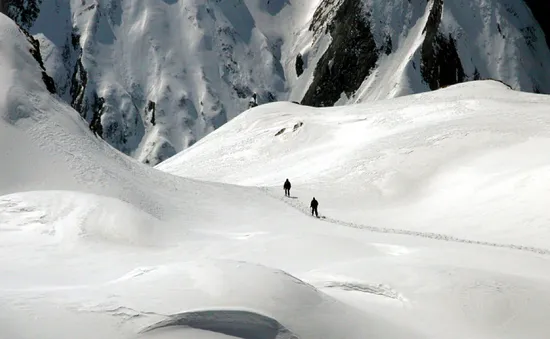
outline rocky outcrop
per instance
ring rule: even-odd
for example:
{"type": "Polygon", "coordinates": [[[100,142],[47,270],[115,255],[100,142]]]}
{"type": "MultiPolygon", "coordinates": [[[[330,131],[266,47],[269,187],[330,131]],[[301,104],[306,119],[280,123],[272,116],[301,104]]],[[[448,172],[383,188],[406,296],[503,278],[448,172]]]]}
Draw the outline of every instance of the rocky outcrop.
{"type": "Polygon", "coordinates": [[[9,17],[11,18],[23,28],[27,30],[32,26],[34,22],[37,18],[40,12],[40,6],[43,0],[4,0],[0,2],[0,10],[9,17]]]}
{"type": "Polygon", "coordinates": [[[301,54],[298,54],[296,58],[295,67],[297,77],[299,77],[303,74],[304,70],[304,62],[303,58],[301,54]]]}
{"type": "Polygon", "coordinates": [[[545,35],[547,45],[550,49],[550,20],[548,20],[548,16],[550,13],[550,1],[544,0],[524,0],[526,4],[530,9],[533,15],[538,22],[541,28],[545,35]]]}
{"type": "Polygon", "coordinates": [[[316,12],[310,28],[316,34],[322,34],[322,30],[326,29],[332,38],[332,42],[317,64],[314,73],[313,80],[301,103],[305,105],[322,107],[334,105],[344,93],[349,97],[356,91],[375,66],[378,59],[378,50],[371,31],[368,19],[368,13],[365,13],[361,0],[345,0],[338,2],[334,0],[324,0],[316,12]]]}
{"type": "Polygon", "coordinates": [[[21,30],[25,35],[27,39],[32,46],[30,52],[33,57],[37,62],[42,70],[41,75],[42,75],[42,79],[48,91],[53,94],[56,94],[57,92],[54,80],[47,74],[46,69],[44,65],[40,51],[40,44],[38,40],[37,40],[24,29],[22,27],[21,30]]]}
{"type": "Polygon", "coordinates": [[[13,19],[17,23],[29,42],[32,46],[30,52],[39,65],[42,71],[42,79],[49,92],[53,94],[57,93],[55,82],[47,73],[41,54],[39,41],[32,36],[28,31],[40,13],[40,6],[43,0],[4,0],[0,2],[0,12],[13,19]]]}
{"type": "Polygon", "coordinates": [[[421,56],[421,74],[424,81],[428,84],[430,89],[434,90],[451,85],[463,82],[466,78],[460,58],[456,47],[456,43],[454,39],[451,35],[444,35],[439,31],[439,27],[441,20],[444,0],[430,0],[433,2],[427,23],[424,29],[425,39],[422,45],[421,56]]]}
{"type": "MultiPolygon", "coordinates": [[[[103,138],[103,126],[101,122],[101,118],[104,111],[105,99],[101,97],[97,97],[95,94],[94,100],[92,105],[92,109],[93,115],[89,126],[91,131],[97,136],[103,138]]],[[[113,131],[107,131],[111,133],[113,131]]]]}
{"type": "Polygon", "coordinates": [[[101,119],[104,112],[105,98],[99,97],[96,92],[88,93],[88,74],[82,63],[82,51],[79,40],[80,40],[80,36],[74,31],[71,35],[71,48],[76,52],[78,57],[74,66],[73,74],[69,83],[70,87],[69,91],[70,105],[88,122],[90,130],[97,136],[103,138],[103,127],[101,119]],[[92,100],[87,99],[90,94],[92,99],[92,100]]]}
{"type": "Polygon", "coordinates": [[[156,115],[155,117],[156,109],[156,103],[152,101],[149,101],[147,106],[146,113],[150,118],[150,122],[154,127],[156,123],[156,115]]]}
{"type": "Polygon", "coordinates": [[[79,58],[75,66],[74,72],[72,77],[70,91],[71,101],[70,103],[72,107],[82,115],[85,120],[87,117],[87,108],[85,105],[85,90],[87,85],[88,79],[87,73],[82,64],[81,58],[79,58]]]}

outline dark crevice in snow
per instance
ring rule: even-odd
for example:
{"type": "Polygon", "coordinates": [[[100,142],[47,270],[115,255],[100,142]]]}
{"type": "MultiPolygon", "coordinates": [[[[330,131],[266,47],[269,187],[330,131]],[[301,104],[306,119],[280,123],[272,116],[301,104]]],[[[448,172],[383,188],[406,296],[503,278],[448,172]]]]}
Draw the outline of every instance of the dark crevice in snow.
{"type": "MultiPolygon", "coordinates": [[[[332,42],[316,66],[313,80],[301,103],[307,105],[321,107],[334,105],[344,93],[349,97],[356,91],[375,66],[378,59],[378,52],[370,26],[360,0],[345,0],[340,3],[331,20],[326,27],[332,38],[332,42]]],[[[334,0],[324,0],[319,7],[314,15],[314,19],[310,27],[314,34],[320,34],[317,30],[323,30],[323,23],[318,21],[328,18],[334,9],[326,8],[334,5],[334,0]]]]}
{"type": "Polygon", "coordinates": [[[87,73],[82,63],[82,59],[80,57],[76,62],[74,71],[71,82],[70,94],[72,99],[71,101],[71,105],[85,120],[87,117],[87,108],[85,104],[85,92],[88,80],[87,73]]]}
{"type": "Polygon", "coordinates": [[[286,129],[287,128],[282,128],[282,129],[278,131],[275,135],[276,136],[278,136],[284,133],[286,129]]]}
{"type": "Polygon", "coordinates": [[[156,112],[156,103],[152,101],[149,101],[147,107],[147,112],[149,116],[150,114],[150,122],[154,127],[156,123],[155,110],[156,112]]]}
{"type": "Polygon", "coordinates": [[[296,58],[295,66],[297,77],[299,77],[303,74],[304,70],[304,63],[303,58],[301,54],[298,54],[296,58]]]}
{"type": "Polygon", "coordinates": [[[478,69],[477,68],[476,66],[473,76],[473,80],[481,80],[481,76],[478,69]]]}
{"type": "Polygon", "coordinates": [[[274,319],[254,312],[237,310],[205,310],[199,311],[187,312],[170,316],[169,318],[145,328],[141,333],[145,333],[165,328],[174,326],[197,329],[223,334],[243,339],[299,339],[296,335],[274,319]]]}
{"type": "MultiPolygon", "coordinates": [[[[96,135],[103,138],[103,126],[101,120],[103,114],[105,102],[105,99],[94,94],[94,101],[92,105],[92,110],[93,114],[92,119],[89,126],[91,131],[96,135]]],[[[113,132],[108,129],[107,132],[112,134],[113,132]]],[[[113,127],[109,126],[111,128],[113,127]]]]}
{"type": "Polygon", "coordinates": [[[391,54],[393,50],[393,43],[391,38],[392,37],[388,35],[386,38],[384,45],[382,47],[382,51],[387,55],[391,54]]]}
{"type": "Polygon", "coordinates": [[[443,0],[430,0],[433,2],[427,23],[424,29],[425,35],[425,39],[422,45],[421,56],[421,74],[423,79],[429,86],[431,90],[435,90],[444,87],[465,81],[466,77],[457,49],[455,40],[451,34],[447,35],[442,34],[439,29],[443,12],[443,0]]]}

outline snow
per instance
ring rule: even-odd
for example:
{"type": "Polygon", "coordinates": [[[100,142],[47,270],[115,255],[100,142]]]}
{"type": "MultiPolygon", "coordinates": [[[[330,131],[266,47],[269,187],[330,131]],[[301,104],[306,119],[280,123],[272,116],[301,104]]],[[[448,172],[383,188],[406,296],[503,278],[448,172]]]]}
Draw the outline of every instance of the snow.
{"type": "Polygon", "coordinates": [[[351,338],[546,338],[549,328],[545,317],[550,310],[549,241],[544,226],[548,163],[543,153],[548,141],[548,97],[511,91],[496,82],[469,83],[428,94],[347,107],[316,109],[285,103],[260,106],[244,113],[158,168],[150,168],[122,154],[91,133],[77,112],[47,92],[25,38],[13,23],[0,14],[0,155],[2,159],[0,182],[0,324],[2,336],[25,339],[104,338],[351,338]],[[444,219],[433,236],[429,236],[426,210],[432,203],[444,219]],[[311,218],[305,205],[313,194],[318,198],[323,219],[311,218]],[[287,175],[293,184],[290,198],[284,198],[281,186],[287,175]],[[468,212],[474,201],[487,209],[483,215],[468,212]],[[501,241],[535,248],[498,246],[501,241]],[[465,214],[472,218],[461,227],[458,220],[465,214]],[[469,242],[459,241],[458,236],[474,239],[469,242]],[[408,232],[392,232],[386,226],[408,232]]]}
{"type": "Polygon", "coordinates": [[[156,167],[177,175],[227,183],[256,186],[276,186],[275,193],[285,178],[290,178],[301,206],[308,206],[312,196],[317,196],[324,214],[360,225],[371,225],[422,232],[439,233],[464,239],[546,248],[550,242],[545,198],[550,192],[548,185],[550,166],[546,153],[550,140],[549,97],[516,92],[499,83],[489,81],[464,84],[435,92],[352,106],[328,109],[314,109],[287,103],[271,104],[246,112],[190,149],[156,167]]]}

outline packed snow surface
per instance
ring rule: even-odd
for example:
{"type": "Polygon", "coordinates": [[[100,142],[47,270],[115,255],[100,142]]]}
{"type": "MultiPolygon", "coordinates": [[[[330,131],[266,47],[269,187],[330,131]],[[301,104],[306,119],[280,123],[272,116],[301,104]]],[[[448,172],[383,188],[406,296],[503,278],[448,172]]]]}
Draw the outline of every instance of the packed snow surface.
{"type": "Polygon", "coordinates": [[[263,106],[245,113],[158,169],[147,167],[113,149],[90,132],[78,113],[48,93],[41,79],[41,70],[29,52],[29,43],[14,24],[0,15],[0,155],[2,159],[0,181],[0,332],[2,338],[35,339],[205,338],[279,339],[362,338],[376,339],[425,338],[546,338],[550,328],[546,319],[550,309],[550,244],[542,205],[548,194],[548,160],[543,156],[548,140],[548,97],[514,92],[492,83],[471,83],[424,95],[345,108],[319,110],[283,103],[263,106]],[[314,194],[320,202],[321,219],[310,217],[306,207],[314,194]],[[283,197],[282,181],[288,176],[293,184],[290,198],[283,197]]]}

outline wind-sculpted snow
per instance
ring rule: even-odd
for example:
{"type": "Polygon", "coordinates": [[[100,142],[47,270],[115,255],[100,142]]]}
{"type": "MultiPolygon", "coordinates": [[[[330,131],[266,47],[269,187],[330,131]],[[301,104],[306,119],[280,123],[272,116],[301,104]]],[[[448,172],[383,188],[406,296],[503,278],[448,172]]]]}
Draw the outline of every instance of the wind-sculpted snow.
{"type": "Polygon", "coordinates": [[[162,237],[162,232],[168,225],[164,224],[158,219],[129,204],[117,199],[75,192],[53,191],[43,191],[41,192],[29,192],[0,196],[0,208],[3,212],[0,216],[1,230],[21,231],[30,230],[37,234],[49,235],[60,243],[71,244],[83,239],[104,242],[110,242],[128,245],[148,246],[169,245],[168,239],[162,237]]]}

